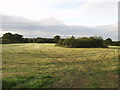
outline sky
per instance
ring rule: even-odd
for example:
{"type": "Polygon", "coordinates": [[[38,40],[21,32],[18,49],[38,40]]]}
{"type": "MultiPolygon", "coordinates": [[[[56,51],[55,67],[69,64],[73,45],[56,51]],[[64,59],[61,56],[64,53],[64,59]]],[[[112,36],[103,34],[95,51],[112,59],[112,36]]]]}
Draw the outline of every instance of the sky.
{"type": "Polygon", "coordinates": [[[115,40],[119,39],[118,38],[118,34],[117,30],[118,24],[117,26],[118,18],[118,0],[0,0],[0,22],[1,20],[0,27],[1,25],[0,32],[0,36],[4,33],[9,31],[10,32],[23,34],[26,37],[37,37],[41,36],[46,37],[53,37],[53,36],[58,34],[64,37],[68,37],[72,35],[73,35],[77,37],[85,36],[98,35],[102,36],[104,38],[110,37],[115,40]]]}

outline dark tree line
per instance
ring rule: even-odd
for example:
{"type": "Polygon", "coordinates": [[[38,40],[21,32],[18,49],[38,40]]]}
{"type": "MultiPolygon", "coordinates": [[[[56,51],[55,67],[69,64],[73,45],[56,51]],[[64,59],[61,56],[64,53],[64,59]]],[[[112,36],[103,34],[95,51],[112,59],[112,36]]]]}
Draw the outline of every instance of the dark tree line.
{"type": "Polygon", "coordinates": [[[120,46],[120,41],[112,41],[112,39],[110,38],[106,38],[108,39],[104,40],[104,44],[106,45],[113,46],[120,46]]]}
{"type": "Polygon", "coordinates": [[[58,35],[53,38],[43,38],[39,37],[35,38],[23,38],[23,35],[17,34],[16,34],[7,33],[3,34],[2,38],[0,38],[0,42],[4,44],[15,43],[54,43],[58,42],[58,41],[60,38],[60,36],[58,35]]]}
{"type": "Polygon", "coordinates": [[[112,46],[120,46],[120,41],[113,41],[112,44],[112,46]]]}
{"type": "Polygon", "coordinates": [[[82,48],[89,47],[87,48],[98,47],[108,47],[106,46],[111,45],[120,46],[120,41],[116,42],[118,41],[112,41],[112,39],[110,38],[108,38],[105,40],[104,41],[102,37],[95,37],[97,36],[93,37],[84,37],[75,39],[75,37],[73,36],[69,38],[65,39],[60,39],[62,38],[58,35],[54,36],[54,38],[44,38],[40,37],[34,38],[23,38],[23,35],[17,34],[5,33],[0,39],[0,43],[6,44],[15,43],[56,43],[56,45],[61,46],[75,48],[84,47],[82,48]]]}
{"type": "Polygon", "coordinates": [[[23,41],[23,35],[17,34],[5,33],[4,35],[3,33],[2,39],[2,43],[22,43],[23,41]]]}
{"type": "Polygon", "coordinates": [[[104,39],[103,41],[102,37],[84,37],[75,39],[75,37],[73,36],[70,38],[68,38],[64,40],[58,40],[60,41],[56,44],[59,46],[62,46],[72,48],[89,48],[102,47],[106,47],[108,46],[103,43],[104,39]]]}

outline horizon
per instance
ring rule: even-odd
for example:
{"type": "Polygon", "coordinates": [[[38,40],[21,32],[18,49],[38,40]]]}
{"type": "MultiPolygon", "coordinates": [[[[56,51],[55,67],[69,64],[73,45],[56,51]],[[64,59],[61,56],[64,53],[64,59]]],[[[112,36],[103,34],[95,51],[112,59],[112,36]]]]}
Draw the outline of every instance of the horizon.
{"type": "MultiPolygon", "coordinates": [[[[24,37],[24,35],[23,34],[15,33],[7,32],[3,34],[10,33],[13,34],[18,34],[23,36],[23,38],[33,39],[38,38],[43,38],[52,39],[56,36],[60,36],[61,39],[65,39],[73,37],[76,39],[80,38],[84,38],[85,37],[85,38],[94,37],[100,37],[104,39],[102,40],[105,40],[109,38],[111,39],[113,38],[107,37],[108,38],[104,38],[101,36],[95,36],[97,35],[92,36],[84,36],[78,37],[77,35],[77,37],[73,35],[69,35],[65,37],[66,36],[60,35],[56,34],[58,35],[54,35],[51,37],[44,37],[40,36],[36,37],[24,37]]],[[[114,41],[120,41],[118,40],[111,40],[114,41]]],[[[3,35],[0,37],[1,39],[3,35]]]]}

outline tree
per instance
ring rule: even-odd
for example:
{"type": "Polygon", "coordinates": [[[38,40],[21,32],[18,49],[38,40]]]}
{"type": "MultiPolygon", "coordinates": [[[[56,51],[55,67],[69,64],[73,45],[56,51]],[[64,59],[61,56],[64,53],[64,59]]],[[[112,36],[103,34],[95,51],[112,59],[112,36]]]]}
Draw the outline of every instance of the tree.
{"type": "Polygon", "coordinates": [[[2,38],[3,44],[5,41],[5,43],[9,42],[7,43],[19,43],[23,42],[23,35],[17,34],[16,34],[7,33],[3,34],[2,38]]]}
{"type": "Polygon", "coordinates": [[[103,38],[101,37],[84,37],[75,39],[73,36],[70,38],[68,38],[63,41],[64,40],[58,40],[60,41],[56,44],[59,46],[62,46],[72,48],[89,48],[100,47],[104,48],[102,47],[108,47],[104,45],[103,42],[103,38]]]}
{"type": "Polygon", "coordinates": [[[28,38],[24,38],[23,41],[24,43],[28,43],[28,38]]]}
{"type": "Polygon", "coordinates": [[[104,42],[104,44],[108,45],[112,45],[112,39],[111,38],[107,38],[104,42]]]}
{"type": "Polygon", "coordinates": [[[17,43],[22,42],[23,42],[23,35],[17,34],[13,34],[13,42],[17,43]]]}
{"type": "Polygon", "coordinates": [[[9,33],[5,33],[4,35],[3,33],[2,39],[4,40],[8,40],[12,42],[14,38],[13,34],[9,33]]]}
{"type": "Polygon", "coordinates": [[[59,35],[55,35],[57,36],[53,36],[55,37],[53,38],[55,42],[58,42],[60,40],[60,36],[59,35]]]}

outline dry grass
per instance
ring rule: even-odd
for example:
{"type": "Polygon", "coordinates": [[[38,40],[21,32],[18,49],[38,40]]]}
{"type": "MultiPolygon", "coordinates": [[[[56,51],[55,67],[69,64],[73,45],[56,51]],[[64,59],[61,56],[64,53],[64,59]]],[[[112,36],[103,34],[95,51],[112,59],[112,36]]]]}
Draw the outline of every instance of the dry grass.
{"type": "Polygon", "coordinates": [[[60,88],[114,88],[118,87],[118,50],[116,47],[102,48],[66,48],[54,46],[54,44],[37,44],[34,43],[30,44],[4,44],[3,47],[3,87],[9,87],[26,88],[24,87],[31,88],[41,88],[39,87],[45,88],[49,87],[60,88]]]}

